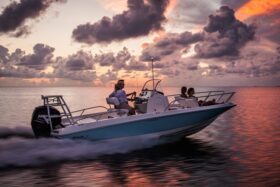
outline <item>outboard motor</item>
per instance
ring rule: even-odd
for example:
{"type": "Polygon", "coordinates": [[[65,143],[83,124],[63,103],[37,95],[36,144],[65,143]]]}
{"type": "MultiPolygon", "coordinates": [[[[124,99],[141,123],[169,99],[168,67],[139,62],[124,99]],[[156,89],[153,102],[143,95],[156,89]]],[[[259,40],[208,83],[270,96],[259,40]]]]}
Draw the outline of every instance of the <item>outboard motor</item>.
{"type": "MultiPolygon", "coordinates": [[[[32,116],[31,124],[34,134],[36,138],[43,137],[50,137],[51,134],[51,130],[48,117],[48,113],[47,106],[39,106],[34,109],[32,116]]],[[[54,129],[58,128],[59,125],[61,125],[61,118],[60,113],[56,108],[49,106],[50,114],[52,116],[54,115],[59,117],[55,117],[51,118],[52,122],[52,129],[54,129]]]]}

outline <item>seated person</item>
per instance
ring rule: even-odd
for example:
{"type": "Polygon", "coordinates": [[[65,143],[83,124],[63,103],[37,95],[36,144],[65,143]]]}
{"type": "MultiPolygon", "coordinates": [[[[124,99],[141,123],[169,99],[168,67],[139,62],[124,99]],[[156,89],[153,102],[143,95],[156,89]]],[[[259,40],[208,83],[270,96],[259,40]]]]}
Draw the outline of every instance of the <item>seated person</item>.
{"type": "Polygon", "coordinates": [[[214,98],[212,101],[204,101],[200,100],[198,101],[198,99],[198,98],[194,96],[195,92],[194,88],[189,88],[188,91],[189,98],[195,98],[198,102],[199,104],[199,106],[207,106],[212,105],[216,103],[215,100],[214,98]]]}
{"type": "Polygon", "coordinates": [[[194,96],[195,92],[194,88],[190,87],[187,92],[188,94],[188,98],[196,98],[196,99],[198,98],[194,96]]]}
{"type": "Polygon", "coordinates": [[[113,92],[108,96],[111,97],[115,97],[117,91],[120,90],[120,86],[117,84],[115,84],[115,88],[113,92]]]}
{"type": "Polygon", "coordinates": [[[197,100],[200,107],[203,103],[203,101],[199,100],[198,102],[198,98],[194,96],[195,92],[194,88],[190,87],[187,92],[188,94],[188,98],[192,98],[196,100],[196,102],[197,100]]]}
{"type": "Polygon", "coordinates": [[[181,86],[181,93],[180,97],[187,98],[188,98],[187,93],[186,95],[187,89],[184,85],[182,88],[181,86]]]}
{"type": "Polygon", "coordinates": [[[124,86],[124,80],[119,80],[117,84],[115,86],[115,91],[110,94],[109,97],[117,97],[120,103],[120,105],[119,106],[115,106],[115,108],[120,109],[128,109],[129,111],[129,115],[134,115],[135,113],[135,109],[133,107],[129,106],[127,96],[129,96],[133,94],[133,95],[137,94],[135,92],[128,94],[123,90],[124,86]]]}

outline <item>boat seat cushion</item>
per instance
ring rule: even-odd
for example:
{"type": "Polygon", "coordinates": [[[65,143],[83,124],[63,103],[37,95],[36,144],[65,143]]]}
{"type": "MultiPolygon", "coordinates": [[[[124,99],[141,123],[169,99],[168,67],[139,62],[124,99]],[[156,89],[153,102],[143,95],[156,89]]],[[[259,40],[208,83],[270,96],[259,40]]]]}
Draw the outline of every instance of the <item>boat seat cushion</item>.
{"type": "Polygon", "coordinates": [[[121,105],[120,104],[120,103],[117,97],[107,97],[106,100],[107,104],[117,106],[121,105]]]}

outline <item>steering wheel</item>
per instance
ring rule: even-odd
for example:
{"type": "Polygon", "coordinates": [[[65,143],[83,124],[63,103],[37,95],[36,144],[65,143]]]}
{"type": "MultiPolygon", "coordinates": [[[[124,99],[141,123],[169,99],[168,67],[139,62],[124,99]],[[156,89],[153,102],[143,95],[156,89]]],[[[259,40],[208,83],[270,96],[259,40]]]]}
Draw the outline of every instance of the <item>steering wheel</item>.
{"type": "Polygon", "coordinates": [[[129,95],[128,100],[130,101],[134,101],[136,97],[136,92],[133,92],[129,95]]]}

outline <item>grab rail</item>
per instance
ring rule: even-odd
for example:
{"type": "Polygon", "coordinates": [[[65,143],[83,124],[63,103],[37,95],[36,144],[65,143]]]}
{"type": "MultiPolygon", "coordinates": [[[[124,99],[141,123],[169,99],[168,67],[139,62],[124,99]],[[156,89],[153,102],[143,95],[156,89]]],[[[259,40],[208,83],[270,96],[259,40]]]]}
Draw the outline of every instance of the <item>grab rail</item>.
{"type": "MultiPolygon", "coordinates": [[[[208,97],[216,96],[220,96],[217,98],[217,102],[219,102],[222,97],[226,95],[230,95],[222,102],[226,103],[232,98],[235,93],[235,92],[216,91],[207,91],[203,92],[197,92],[196,95],[198,94],[202,94],[206,93],[206,95],[197,96],[196,98],[198,99],[200,98],[204,98],[203,102],[205,102],[210,98],[208,97]]],[[[169,108],[178,100],[174,99],[172,100],[171,100],[165,110],[165,111],[169,109],[169,108]]],[[[174,94],[170,95],[167,95],[167,97],[171,97],[180,96],[180,94],[174,94]]],[[[184,99],[183,97],[182,100],[184,99]]]]}
{"type": "Polygon", "coordinates": [[[82,116],[85,111],[88,110],[98,108],[102,108],[108,110],[108,108],[103,106],[93,106],[95,107],[91,107],[82,109],[75,111],[70,112],[73,114],[74,113],[81,112],[80,116],[82,116]]]}
{"type": "MultiPolygon", "coordinates": [[[[112,111],[108,111],[97,113],[97,114],[95,113],[91,114],[87,114],[83,116],[82,115],[78,116],[75,117],[83,117],[81,118],[80,118],[74,122],[76,123],[81,120],[91,117],[99,117],[94,119],[98,122],[100,120],[101,116],[106,114],[106,115],[111,113],[115,113],[117,111],[121,111],[126,109],[116,109],[112,111]]],[[[101,107],[103,107],[102,105],[101,107]]],[[[104,108],[106,108],[105,106],[104,108]]]]}
{"type": "Polygon", "coordinates": [[[199,96],[196,98],[202,98],[206,97],[207,98],[203,100],[205,101],[211,96],[221,96],[216,100],[219,101],[223,96],[228,95],[230,96],[223,102],[228,102],[232,97],[235,93],[236,92],[224,92],[220,94],[213,94],[209,93],[208,95],[203,96],[199,96]]]}

